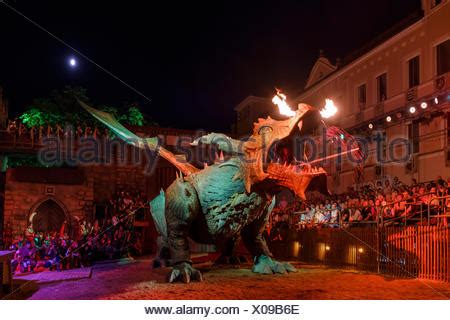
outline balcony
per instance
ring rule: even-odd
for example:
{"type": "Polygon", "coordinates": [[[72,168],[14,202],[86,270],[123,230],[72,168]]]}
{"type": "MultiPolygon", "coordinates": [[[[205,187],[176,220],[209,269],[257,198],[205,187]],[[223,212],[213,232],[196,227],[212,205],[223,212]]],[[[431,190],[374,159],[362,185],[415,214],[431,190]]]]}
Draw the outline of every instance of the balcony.
{"type": "Polygon", "coordinates": [[[434,89],[437,91],[442,91],[448,88],[450,83],[450,73],[446,73],[444,74],[439,76],[434,79],[434,89]]]}
{"type": "Polygon", "coordinates": [[[407,90],[405,96],[407,104],[408,102],[412,102],[417,100],[417,87],[413,87],[407,90]]]}
{"type": "Polygon", "coordinates": [[[375,105],[374,110],[374,115],[376,116],[380,116],[384,114],[384,102],[379,102],[379,103],[375,105]]]}

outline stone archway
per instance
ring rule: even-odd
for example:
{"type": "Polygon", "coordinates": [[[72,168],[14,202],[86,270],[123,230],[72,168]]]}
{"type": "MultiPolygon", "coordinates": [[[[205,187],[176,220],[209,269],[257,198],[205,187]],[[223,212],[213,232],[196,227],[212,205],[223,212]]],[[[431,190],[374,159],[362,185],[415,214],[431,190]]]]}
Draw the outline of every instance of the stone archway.
{"type": "Polygon", "coordinates": [[[48,198],[41,201],[32,209],[29,223],[31,223],[32,227],[35,232],[41,232],[48,233],[59,232],[64,222],[67,221],[70,227],[70,221],[68,221],[68,217],[67,213],[65,209],[59,202],[52,198],[48,198]]]}

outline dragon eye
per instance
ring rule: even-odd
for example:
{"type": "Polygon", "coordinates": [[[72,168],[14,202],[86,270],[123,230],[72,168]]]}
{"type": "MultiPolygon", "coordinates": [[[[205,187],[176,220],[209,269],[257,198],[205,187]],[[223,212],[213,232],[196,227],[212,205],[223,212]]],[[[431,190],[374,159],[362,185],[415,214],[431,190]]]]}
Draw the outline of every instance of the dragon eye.
{"type": "Polygon", "coordinates": [[[270,127],[268,126],[264,126],[260,128],[258,133],[261,135],[262,134],[264,134],[272,132],[274,130],[270,127]]]}

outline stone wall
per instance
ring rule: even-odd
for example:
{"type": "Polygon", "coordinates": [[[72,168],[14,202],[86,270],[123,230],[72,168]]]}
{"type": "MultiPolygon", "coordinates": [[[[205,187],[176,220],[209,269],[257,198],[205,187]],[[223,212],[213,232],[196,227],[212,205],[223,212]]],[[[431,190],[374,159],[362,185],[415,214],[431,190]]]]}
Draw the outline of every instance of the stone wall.
{"type": "Polygon", "coordinates": [[[92,166],[84,168],[86,175],[93,179],[94,189],[94,202],[99,204],[108,202],[116,191],[129,190],[144,192],[150,199],[158,195],[161,188],[165,189],[175,178],[176,168],[163,159],[159,159],[158,163],[152,174],[146,174],[143,166],[127,165],[104,165],[92,166]]]}
{"type": "MultiPolygon", "coordinates": [[[[31,213],[44,201],[51,199],[58,203],[65,213],[67,220],[73,223],[82,218],[93,211],[94,198],[93,177],[86,175],[82,184],[45,183],[17,181],[13,174],[22,168],[7,169],[6,177],[4,209],[4,220],[5,232],[9,231],[13,238],[22,235],[28,224],[28,220],[31,213]]],[[[63,176],[61,182],[65,181],[63,176]]]]}
{"type": "Polygon", "coordinates": [[[12,235],[13,238],[23,234],[29,223],[30,214],[43,202],[48,199],[54,200],[65,211],[67,218],[72,224],[84,219],[90,220],[93,216],[96,204],[108,205],[110,200],[114,195],[116,191],[127,190],[138,190],[145,193],[150,199],[157,195],[161,188],[165,189],[175,178],[175,168],[162,159],[152,175],[145,175],[143,168],[139,166],[125,165],[119,166],[115,165],[109,166],[102,165],[71,169],[72,171],[77,170],[79,177],[78,183],[64,176],[64,171],[55,171],[61,169],[49,168],[23,168],[7,169],[6,176],[4,210],[4,232],[12,235]],[[40,170],[42,178],[33,177],[31,173],[27,176],[29,170],[40,170]],[[48,182],[37,181],[44,179],[48,182]]]}

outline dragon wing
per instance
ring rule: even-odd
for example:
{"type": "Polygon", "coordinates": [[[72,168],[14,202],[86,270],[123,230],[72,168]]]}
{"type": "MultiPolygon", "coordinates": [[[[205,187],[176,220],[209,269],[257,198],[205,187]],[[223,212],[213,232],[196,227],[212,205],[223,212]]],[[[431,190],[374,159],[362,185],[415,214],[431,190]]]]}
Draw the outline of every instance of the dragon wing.
{"type": "Polygon", "coordinates": [[[81,106],[98,120],[105,125],[119,137],[127,143],[132,145],[141,149],[145,149],[147,148],[157,153],[172,164],[185,175],[189,175],[200,170],[186,161],[182,155],[176,155],[161,146],[157,137],[145,138],[141,138],[129,130],[117,121],[114,116],[106,112],[98,110],[89,106],[85,103],[79,100],[78,101],[81,106]]]}
{"type": "Polygon", "coordinates": [[[120,123],[116,120],[114,116],[106,112],[98,110],[89,106],[82,101],[78,100],[81,106],[91,114],[98,120],[105,125],[112,131],[120,138],[126,142],[136,147],[144,149],[146,147],[156,152],[159,147],[159,142],[157,137],[143,139],[130,131],[120,123]]]}

